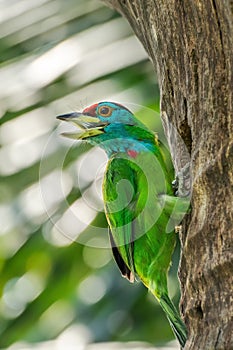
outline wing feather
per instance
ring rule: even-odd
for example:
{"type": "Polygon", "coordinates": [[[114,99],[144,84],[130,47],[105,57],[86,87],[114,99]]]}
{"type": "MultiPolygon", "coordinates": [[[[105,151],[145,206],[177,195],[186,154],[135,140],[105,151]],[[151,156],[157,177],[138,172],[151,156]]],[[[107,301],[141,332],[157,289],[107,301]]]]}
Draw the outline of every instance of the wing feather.
{"type": "Polygon", "coordinates": [[[116,245],[112,234],[110,228],[109,229],[109,236],[112,249],[113,256],[117,265],[121,272],[122,276],[126,278],[131,282],[135,281],[134,280],[134,276],[129,268],[124,261],[116,245]]]}
{"type": "Polygon", "coordinates": [[[131,162],[126,159],[118,158],[110,161],[107,168],[104,181],[103,190],[106,214],[110,228],[110,240],[112,247],[113,255],[119,268],[124,276],[131,281],[133,281],[135,275],[134,258],[134,241],[135,237],[134,226],[134,219],[136,214],[137,194],[137,184],[135,171],[131,165],[131,162]]]}

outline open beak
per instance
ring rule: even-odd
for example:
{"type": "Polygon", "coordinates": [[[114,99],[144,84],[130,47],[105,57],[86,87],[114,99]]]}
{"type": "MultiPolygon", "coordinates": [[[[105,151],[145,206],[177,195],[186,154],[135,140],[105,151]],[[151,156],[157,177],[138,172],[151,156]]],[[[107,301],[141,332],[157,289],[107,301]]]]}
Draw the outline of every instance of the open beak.
{"type": "Polygon", "coordinates": [[[56,118],[63,121],[70,122],[75,125],[78,129],[76,132],[72,132],[62,133],[63,136],[74,139],[83,139],[95,136],[100,134],[104,132],[103,130],[106,125],[108,125],[108,123],[106,123],[102,122],[99,118],[77,112],[76,112],[71,113],[57,116],[56,118]]]}

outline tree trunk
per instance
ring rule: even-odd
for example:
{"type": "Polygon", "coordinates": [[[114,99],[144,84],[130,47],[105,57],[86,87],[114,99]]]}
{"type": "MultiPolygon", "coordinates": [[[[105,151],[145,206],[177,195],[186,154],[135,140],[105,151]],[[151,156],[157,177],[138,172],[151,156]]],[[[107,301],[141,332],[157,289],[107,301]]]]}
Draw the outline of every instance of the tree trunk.
{"type": "Polygon", "coordinates": [[[171,149],[176,172],[180,172],[189,162],[181,140],[186,144],[190,158],[190,170],[192,181],[192,212],[185,221],[181,239],[183,248],[181,260],[180,275],[182,294],[181,309],[190,334],[185,349],[233,349],[233,320],[232,290],[233,282],[232,276],[233,268],[232,254],[233,214],[233,96],[233,51],[233,2],[229,0],[106,0],[105,2],[117,9],[126,17],[144,47],[157,70],[161,96],[161,116],[171,149]]]}

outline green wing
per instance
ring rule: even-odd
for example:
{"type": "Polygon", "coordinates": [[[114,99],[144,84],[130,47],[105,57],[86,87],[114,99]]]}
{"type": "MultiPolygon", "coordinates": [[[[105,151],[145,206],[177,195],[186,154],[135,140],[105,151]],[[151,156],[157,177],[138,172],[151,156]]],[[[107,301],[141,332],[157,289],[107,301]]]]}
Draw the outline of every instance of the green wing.
{"type": "Polygon", "coordinates": [[[103,194],[107,219],[110,227],[110,241],[112,245],[113,253],[115,259],[123,275],[132,281],[135,274],[134,257],[134,241],[151,228],[161,213],[161,208],[158,199],[158,193],[167,193],[166,180],[164,176],[164,169],[155,155],[149,152],[137,156],[137,159],[128,159],[122,154],[110,160],[108,164],[103,185],[103,194]]]}
{"type": "Polygon", "coordinates": [[[132,281],[134,274],[133,250],[134,248],[134,226],[133,222],[136,215],[136,203],[138,198],[137,173],[129,160],[121,158],[114,158],[109,163],[106,172],[103,187],[103,193],[105,206],[105,210],[110,229],[109,233],[113,254],[117,264],[121,271],[122,275],[132,281]]]}

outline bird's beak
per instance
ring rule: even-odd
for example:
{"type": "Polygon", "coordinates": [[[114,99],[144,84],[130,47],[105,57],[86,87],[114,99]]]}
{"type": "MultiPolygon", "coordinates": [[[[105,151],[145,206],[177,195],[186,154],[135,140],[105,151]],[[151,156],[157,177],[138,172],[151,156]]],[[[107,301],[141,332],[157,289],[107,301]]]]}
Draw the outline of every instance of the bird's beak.
{"type": "Polygon", "coordinates": [[[104,132],[103,129],[108,123],[106,123],[102,122],[99,118],[77,112],[76,112],[71,113],[57,116],[56,118],[60,120],[70,122],[74,124],[79,129],[75,132],[72,132],[62,133],[63,136],[74,139],[83,139],[95,136],[100,134],[104,132]]]}

